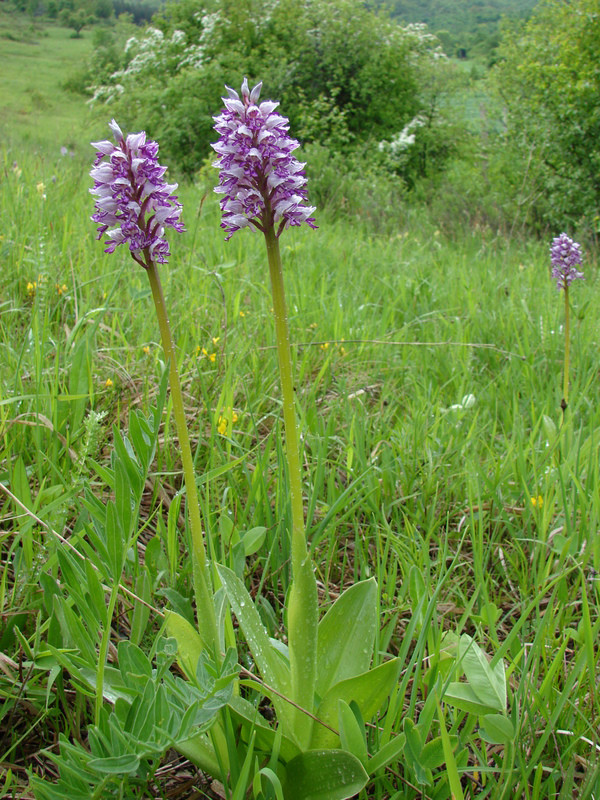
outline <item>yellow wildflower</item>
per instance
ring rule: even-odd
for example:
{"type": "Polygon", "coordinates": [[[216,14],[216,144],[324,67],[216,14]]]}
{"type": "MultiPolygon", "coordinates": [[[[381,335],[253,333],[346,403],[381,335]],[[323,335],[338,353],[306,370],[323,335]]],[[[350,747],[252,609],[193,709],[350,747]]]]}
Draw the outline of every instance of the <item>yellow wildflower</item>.
{"type": "Polygon", "coordinates": [[[114,385],[114,384],[111,378],[107,378],[105,384],[105,388],[109,389],[113,387],[114,385]]]}
{"type": "Polygon", "coordinates": [[[146,345],[142,348],[145,355],[149,355],[150,353],[150,347],[147,345],[146,345]]]}
{"type": "Polygon", "coordinates": [[[536,496],[532,496],[531,499],[531,503],[533,507],[541,508],[543,505],[543,497],[540,495],[536,496]]]}
{"type": "Polygon", "coordinates": [[[57,283],[56,285],[56,289],[59,296],[67,292],[68,288],[66,284],[62,283],[64,284],[61,285],[57,283]]]}
{"type": "Polygon", "coordinates": [[[196,356],[201,356],[208,359],[213,364],[216,360],[216,353],[209,353],[206,348],[197,345],[196,352],[196,356]]]}
{"type": "Polygon", "coordinates": [[[329,347],[329,342],[325,342],[320,345],[320,349],[323,350],[327,350],[329,347]]]}
{"type": "Polygon", "coordinates": [[[245,312],[241,310],[239,313],[240,318],[244,318],[246,315],[246,313],[245,312]]]}
{"type": "Polygon", "coordinates": [[[31,296],[35,295],[35,293],[37,286],[37,282],[35,281],[33,282],[28,282],[27,285],[27,292],[29,296],[31,296]]]}
{"type": "Polygon", "coordinates": [[[214,346],[216,346],[220,339],[220,337],[212,337],[212,342],[214,346]]]}
{"type": "Polygon", "coordinates": [[[217,430],[219,434],[224,435],[228,432],[229,422],[229,414],[231,417],[231,421],[232,425],[236,423],[239,417],[237,413],[230,408],[227,410],[227,414],[220,415],[218,419],[217,430]]]}

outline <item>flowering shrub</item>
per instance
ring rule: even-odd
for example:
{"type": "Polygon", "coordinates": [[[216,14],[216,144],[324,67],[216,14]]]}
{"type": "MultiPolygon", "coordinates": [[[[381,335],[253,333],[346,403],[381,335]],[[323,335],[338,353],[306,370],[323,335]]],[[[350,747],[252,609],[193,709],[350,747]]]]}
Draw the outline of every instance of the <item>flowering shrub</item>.
{"type": "Polygon", "coordinates": [[[437,39],[419,26],[402,26],[382,15],[373,14],[355,0],[332,0],[316,5],[294,5],[290,0],[263,0],[258,6],[230,8],[222,1],[210,14],[199,12],[196,5],[183,3],[161,18],[142,37],[134,36],[126,44],[125,67],[103,76],[93,88],[92,103],[108,103],[131,125],[142,124],[158,138],[167,157],[190,175],[198,170],[208,154],[212,133],[206,124],[218,102],[224,69],[234,68],[233,76],[260,73],[287,110],[292,127],[303,140],[354,148],[367,140],[392,136],[419,113],[423,104],[419,75],[424,65],[443,71],[445,61],[437,39]]]}

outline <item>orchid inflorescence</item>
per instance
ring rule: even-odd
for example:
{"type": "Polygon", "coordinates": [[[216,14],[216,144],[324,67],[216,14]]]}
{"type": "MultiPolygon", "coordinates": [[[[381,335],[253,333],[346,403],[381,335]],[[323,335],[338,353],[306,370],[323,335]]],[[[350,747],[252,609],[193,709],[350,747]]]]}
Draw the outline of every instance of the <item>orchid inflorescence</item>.
{"type": "Polygon", "coordinates": [[[158,163],[158,144],[153,141],[147,141],[145,131],[124,136],[114,118],[109,125],[115,137],[116,143],[106,140],[91,143],[97,149],[97,156],[90,174],[94,181],[94,187],[89,191],[96,196],[96,213],[90,218],[99,224],[97,238],[107,235],[107,253],[113,253],[117,246],[127,242],[133,258],[146,268],[149,260],[163,264],[170,255],[169,244],[165,237],[165,228],[170,227],[179,232],[183,232],[184,228],[180,219],[181,205],[173,193],[178,184],[167,184],[164,179],[166,168],[158,163]]]}
{"type": "Polygon", "coordinates": [[[248,225],[264,232],[271,225],[275,226],[277,237],[287,227],[301,225],[304,221],[311,227],[316,228],[312,214],[316,208],[307,205],[305,166],[292,155],[300,143],[288,135],[289,120],[275,111],[279,103],[267,101],[258,104],[262,82],[250,90],[245,78],[241,88],[241,98],[235,90],[227,87],[228,97],[224,98],[225,110],[215,118],[215,129],[220,136],[219,141],[212,145],[219,157],[213,165],[220,169],[219,184],[214,191],[225,195],[221,200],[222,226],[227,232],[227,240],[236,231],[248,225]]]}
{"type": "Polygon", "coordinates": [[[569,391],[570,345],[569,286],[576,280],[584,278],[584,274],[576,268],[582,264],[581,246],[568,237],[566,233],[561,233],[558,237],[554,237],[550,251],[552,270],[552,278],[556,280],[558,290],[564,290],[565,317],[564,329],[565,333],[565,342],[563,380],[563,396],[561,406],[564,416],[568,405],[569,391]]]}
{"type": "Polygon", "coordinates": [[[567,288],[573,281],[584,278],[584,274],[576,268],[582,264],[582,257],[580,245],[569,238],[566,233],[561,233],[560,236],[554,238],[552,243],[551,250],[552,277],[557,281],[557,286],[558,290],[567,288]]]}

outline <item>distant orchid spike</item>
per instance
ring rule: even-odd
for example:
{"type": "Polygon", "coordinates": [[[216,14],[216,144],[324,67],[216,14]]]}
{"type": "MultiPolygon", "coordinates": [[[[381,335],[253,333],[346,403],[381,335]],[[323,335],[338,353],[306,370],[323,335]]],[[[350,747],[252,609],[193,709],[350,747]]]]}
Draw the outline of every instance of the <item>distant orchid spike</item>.
{"type": "Polygon", "coordinates": [[[97,197],[95,205],[96,213],[90,218],[99,224],[97,239],[107,236],[105,253],[113,253],[118,245],[128,243],[133,259],[146,268],[148,259],[157,263],[165,263],[170,254],[169,245],[165,237],[165,228],[170,227],[179,232],[185,231],[180,216],[182,207],[173,193],[178,184],[167,184],[163,177],[167,168],[158,163],[158,143],[146,140],[145,131],[124,137],[120,127],[113,118],[109,126],[114,135],[116,143],[106,140],[91,143],[98,153],[90,174],[94,181],[94,187],[89,191],[97,197]]]}
{"type": "Polygon", "coordinates": [[[569,238],[565,233],[561,233],[560,236],[554,238],[552,243],[551,250],[552,276],[557,282],[557,289],[566,289],[573,281],[584,278],[584,274],[576,268],[582,264],[582,257],[580,245],[569,238]]]}
{"type": "Polygon", "coordinates": [[[213,165],[220,169],[219,184],[214,191],[224,195],[220,202],[222,217],[221,227],[227,231],[227,240],[238,230],[250,225],[264,232],[272,225],[278,237],[288,226],[298,226],[305,222],[312,228],[317,228],[312,215],[316,208],[307,205],[306,178],[303,165],[292,154],[299,146],[299,142],[288,135],[289,120],[274,111],[279,104],[268,100],[258,104],[262,82],[250,90],[245,77],[240,94],[226,86],[228,97],[224,98],[225,110],[215,118],[215,129],[221,138],[212,146],[219,156],[213,165]]]}

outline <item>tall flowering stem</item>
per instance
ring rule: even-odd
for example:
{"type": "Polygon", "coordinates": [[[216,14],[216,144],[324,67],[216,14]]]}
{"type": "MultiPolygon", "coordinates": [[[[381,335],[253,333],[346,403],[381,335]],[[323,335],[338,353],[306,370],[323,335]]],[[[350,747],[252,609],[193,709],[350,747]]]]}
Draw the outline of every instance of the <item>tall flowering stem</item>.
{"type": "Polygon", "coordinates": [[[265,231],[265,236],[273,301],[279,366],[282,395],[283,416],[286,435],[286,457],[288,465],[288,478],[290,486],[292,521],[292,564],[298,566],[307,558],[307,551],[304,520],[298,429],[294,404],[294,390],[286,303],[279,243],[272,228],[265,231]]]}
{"type": "MultiPolygon", "coordinates": [[[[222,226],[227,233],[227,239],[243,227],[261,231],[265,236],[273,301],[286,442],[286,454],[292,513],[291,549],[292,553],[292,578],[288,606],[288,643],[290,662],[292,699],[300,708],[312,709],[314,702],[316,671],[318,606],[316,579],[307,546],[304,517],[298,431],[294,401],[293,374],[279,237],[286,228],[307,223],[312,229],[316,227],[312,214],[315,209],[307,205],[306,179],[303,165],[292,155],[300,144],[289,136],[289,121],[275,111],[278,104],[267,101],[258,104],[261,87],[260,83],[251,90],[244,79],[240,94],[227,87],[228,97],[224,98],[225,110],[215,118],[215,129],[221,137],[213,146],[219,157],[214,165],[220,169],[219,184],[215,190],[221,194],[222,226]]],[[[312,719],[298,710],[294,725],[299,741],[308,747],[312,728],[312,719]]]]}
{"type": "Polygon", "coordinates": [[[569,391],[570,352],[570,319],[569,296],[569,291],[568,286],[565,286],[564,291],[565,315],[565,321],[564,325],[565,335],[564,361],[563,372],[563,397],[561,403],[561,407],[564,413],[568,407],[569,391]]]}
{"type": "Polygon", "coordinates": [[[584,274],[577,269],[582,263],[582,257],[580,245],[569,238],[564,232],[554,238],[550,249],[552,269],[552,276],[556,281],[558,290],[564,290],[565,316],[565,340],[563,382],[563,396],[561,406],[564,415],[568,406],[569,392],[570,346],[570,323],[569,286],[573,281],[584,278],[584,274]]]}
{"type": "MultiPolygon", "coordinates": [[[[158,144],[147,140],[145,133],[129,134],[126,138],[114,120],[109,124],[116,140],[91,143],[98,153],[91,174],[95,184],[90,193],[96,196],[96,211],[91,219],[99,224],[97,238],[107,237],[105,252],[112,253],[120,244],[127,244],[134,260],[146,270],[150,283],[166,359],[169,365],[169,377],[174,416],[181,454],[192,542],[193,577],[199,632],[205,645],[217,653],[218,637],[211,583],[206,556],[192,455],[177,364],[177,356],[171,332],[157,264],[166,262],[170,252],[164,229],[170,227],[179,232],[185,230],[180,220],[181,206],[173,192],[177,187],[164,181],[165,168],[157,162],[158,144]]],[[[101,684],[98,689],[101,698],[101,684]]]]}
{"type": "Polygon", "coordinates": [[[148,258],[147,270],[156,310],[164,352],[169,365],[169,379],[173,411],[180,448],[186,491],[186,505],[189,516],[193,553],[192,563],[194,588],[196,603],[198,629],[204,644],[217,654],[218,636],[213,598],[204,542],[194,467],[177,364],[177,354],[171,334],[161,283],[156,264],[148,258]]]}

